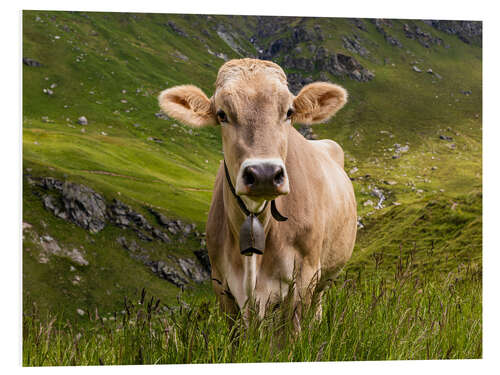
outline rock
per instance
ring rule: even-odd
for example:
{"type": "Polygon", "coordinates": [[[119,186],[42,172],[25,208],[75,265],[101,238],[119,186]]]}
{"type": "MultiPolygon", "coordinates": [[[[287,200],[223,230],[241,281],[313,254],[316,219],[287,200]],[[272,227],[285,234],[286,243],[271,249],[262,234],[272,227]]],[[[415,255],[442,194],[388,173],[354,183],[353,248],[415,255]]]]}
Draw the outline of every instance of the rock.
{"type": "Polygon", "coordinates": [[[453,141],[453,138],[449,136],[443,135],[439,135],[439,139],[447,141],[453,141]]]}
{"type": "Polygon", "coordinates": [[[379,200],[376,206],[375,207],[376,209],[380,209],[383,208],[382,204],[385,199],[386,201],[386,198],[382,190],[376,187],[374,187],[371,191],[371,195],[379,199],[379,200]]]}
{"type": "Polygon", "coordinates": [[[362,217],[358,216],[357,221],[357,227],[358,229],[362,229],[366,226],[362,223],[361,219],[362,221],[362,217]]]}
{"type": "Polygon", "coordinates": [[[407,38],[416,40],[422,45],[427,48],[429,48],[433,45],[439,45],[443,46],[444,44],[442,39],[434,36],[429,33],[424,31],[417,26],[412,25],[404,24],[403,29],[407,38]]]}
{"type": "Polygon", "coordinates": [[[44,66],[41,63],[33,59],[29,58],[23,58],[22,60],[25,65],[32,67],[39,67],[44,66]]]}
{"type": "Polygon", "coordinates": [[[88,121],[86,117],[84,116],[80,116],[77,121],[78,124],[81,125],[88,125],[88,121]]]}
{"type": "Polygon", "coordinates": [[[50,177],[42,177],[36,181],[36,184],[46,190],[56,192],[56,195],[48,194],[42,196],[42,200],[45,208],[61,219],[68,220],[94,233],[98,232],[103,229],[106,221],[106,205],[103,197],[91,189],[83,185],[76,184],[69,182],[62,182],[50,177]]]}
{"type": "Polygon", "coordinates": [[[412,65],[412,68],[414,71],[419,73],[423,71],[422,70],[418,68],[418,67],[414,65],[413,67],[412,65]]]}
{"type": "Polygon", "coordinates": [[[373,204],[374,204],[372,200],[366,200],[363,204],[363,206],[373,206],[373,204]]]}
{"type": "Polygon", "coordinates": [[[62,189],[62,199],[68,218],[76,224],[94,233],[101,231],[104,227],[106,222],[106,205],[103,197],[91,189],[83,185],[76,184],[69,182],[64,182],[62,189]]]}
{"type": "Polygon", "coordinates": [[[468,90],[462,90],[461,93],[467,96],[471,95],[472,93],[472,91],[468,90]]]}
{"type": "Polygon", "coordinates": [[[173,56],[180,59],[180,60],[185,61],[189,61],[189,58],[185,55],[180,52],[181,51],[176,50],[175,52],[171,54],[173,56]]]}
{"type": "Polygon", "coordinates": [[[167,234],[155,228],[153,230],[153,235],[157,238],[161,240],[166,243],[170,243],[171,241],[167,234]]]}
{"type": "Polygon", "coordinates": [[[157,220],[159,224],[166,227],[169,225],[170,221],[166,216],[157,211],[152,208],[149,207],[148,210],[157,220]]]}
{"type": "Polygon", "coordinates": [[[185,32],[180,28],[172,21],[168,21],[165,25],[169,27],[170,27],[171,30],[177,34],[183,37],[188,37],[188,34],[185,32]]]}
{"type": "Polygon", "coordinates": [[[423,20],[423,22],[439,30],[447,33],[456,36],[465,43],[470,44],[472,40],[472,42],[482,45],[482,21],[459,21],[437,20],[423,20]]]}
{"type": "Polygon", "coordinates": [[[71,252],[68,252],[67,256],[74,262],[82,266],[86,266],[90,264],[89,263],[83,256],[78,249],[74,248],[71,252]]]}
{"type": "Polygon", "coordinates": [[[40,263],[47,263],[49,260],[49,256],[56,256],[64,258],[67,258],[73,262],[81,266],[86,266],[90,263],[85,259],[83,254],[79,250],[75,248],[70,251],[63,248],[59,245],[55,239],[48,235],[43,235],[45,236],[40,237],[39,242],[42,248],[39,259],[40,263]]]}
{"type": "Polygon", "coordinates": [[[355,18],[356,19],[352,19],[352,21],[357,28],[361,30],[366,32],[367,30],[367,29],[364,23],[361,19],[355,18]]]}
{"type": "Polygon", "coordinates": [[[163,120],[170,120],[170,118],[165,114],[161,112],[157,112],[159,113],[155,113],[155,117],[156,117],[163,120]]]}
{"type": "Polygon", "coordinates": [[[369,52],[365,47],[361,45],[361,43],[360,39],[356,36],[353,37],[355,38],[351,38],[344,36],[342,39],[344,48],[353,53],[354,53],[358,54],[362,56],[366,56],[370,53],[369,52]]]}
{"type": "Polygon", "coordinates": [[[359,170],[357,169],[359,168],[355,167],[353,168],[348,172],[351,174],[353,174],[357,172],[359,170]]]}
{"type": "Polygon", "coordinates": [[[193,259],[189,258],[179,258],[178,263],[181,269],[185,275],[194,281],[199,283],[205,281],[209,279],[209,275],[206,271],[201,265],[196,263],[193,259]]]}
{"type": "Polygon", "coordinates": [[[85,311],[79,308],[77,309],[76,310],[76,311],[78,315],[83,316],[85,315],[85,311]]]}
{"type": "Polygon", "coordinates": [[[205,249],[201,249],[193,252],[202,266],[208,274],[211,274],[211,266],[207,250],[205,249]]]}
{"type": "Polygon", "coordinates": [[[54,94],[53,90],[46,88],[45,89],[44,87],[43,92],[50,96],[54,94]]]}
{"type": "Polygon", "coordinates": [[[305,139],[312,140],[318,139],[317,138],[312,129],[311,126],[305,125],[301,125],[298,129],[299,133],[303,135],[305,139]]]}
{"type": "Polygon", "coordinates": [[[68,216],[65,210],[61,205],[58,199],[51,195],[45,195],[42,197],[42,201],[44,205],[44,206],[47,210],[52,211],[55,216],[60,218],[64,220],[68,220],[68,216]]]}
{"type": "Polygon", "coordinates": [[[159,273],[161,277],[177,286],[178,287],[182,287],[189,283],[188,282],[185,278],[181,276],[179,272],[173,267],[172,266],[167,264],[162,268],[160,269],[159,273]]]}
{"type": "Polygon", "coordinates": [[[404,47],[403,46],[399,41],[399,40],[387,33],[386,29],[384,28],[387,27],[392,28],[392,24],[390,20],[380,19],[370,19],[370,22],[374,23],[377,30],[379,32],[383,35],[386,42],[393,46],[400,48],[404,47]]]}
{"type": "Polygon", "coordinates": [[[163,140],[155,137],[148,137],[147,140],[150,141],[156,142],[159,143],[163,143],[163,140]]]}

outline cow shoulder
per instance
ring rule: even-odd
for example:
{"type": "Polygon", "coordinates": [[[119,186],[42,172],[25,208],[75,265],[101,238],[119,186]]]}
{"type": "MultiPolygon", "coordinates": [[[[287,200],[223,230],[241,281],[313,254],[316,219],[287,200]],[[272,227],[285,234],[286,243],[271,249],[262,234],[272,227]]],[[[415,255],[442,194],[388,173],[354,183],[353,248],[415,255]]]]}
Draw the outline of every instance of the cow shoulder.
{"type": "Polygon", "coordinates": [[[339,165],[344,169],[344,153],[342,147],[336,142],[332,140],[328,139],[324,139],[320,140],[308,140],[319,152],[325,153],[339,165]]]}

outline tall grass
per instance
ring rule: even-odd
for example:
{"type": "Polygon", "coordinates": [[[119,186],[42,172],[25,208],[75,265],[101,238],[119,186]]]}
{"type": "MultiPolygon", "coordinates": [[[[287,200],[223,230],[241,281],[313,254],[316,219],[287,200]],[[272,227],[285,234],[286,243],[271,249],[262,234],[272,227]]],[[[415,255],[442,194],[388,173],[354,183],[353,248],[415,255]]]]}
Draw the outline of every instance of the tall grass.
{"type": "Polygon", "coordinates": [[[167,306],[144,291],[133,300],[124,300],[124,310],[107,318],[99,315],[97,310],[89,314],[87,323],[77,324],[62,321],[55,316],[41,316],[34,306],[24,314],[23,333],[23,362],[24,366],[204,363],[293,361],[341,361],[364,360],[482,358],[482,274],[479,268],[461,266],[446,275],[438,276],[426,273],[422,276],[410,255],[400,257],[391,275],[380,270],[380,256],[374,257],[375,272],[365,276],[362,272],[344,272],[325,294],[322,303],[322,320],[314,319],[314,307],[304,311],[300,332],[296,333],[283,306],[271,312],[262,320],[251,318],[246,323],[239,316],[233,321],[220,311],[214,299],[199,298],[185,301],[181,295],[176,306],[167,306]]]}

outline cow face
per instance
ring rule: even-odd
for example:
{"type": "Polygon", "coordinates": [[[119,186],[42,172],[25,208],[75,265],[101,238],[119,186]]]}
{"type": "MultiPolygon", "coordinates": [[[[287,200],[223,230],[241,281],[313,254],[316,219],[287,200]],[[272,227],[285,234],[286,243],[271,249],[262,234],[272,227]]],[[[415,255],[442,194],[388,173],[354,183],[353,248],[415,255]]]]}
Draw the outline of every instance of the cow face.
{"type": "Polygon", "coordinates": [[[220,68],[217,79],[215,92],[210,100],[198,87],[189,85],[176,87],[163,91],[159,98],[160,108],[169,115],[188,125],[199,127],[207,125],[221,125],[224,155],[237,194],[241,196],[250,211],[258,212],[266,200],[271,200],[290,191],[287,171],[285,166],[288,146],[288,136],[294,122],[309,124],[325,121],[344,105],[347,99],[347,92],[339,86],[323,82],[313,83],[305,86],[296,97],[288,90],[286,77],[282,69],[272,62],[252,59],[230,60],[220,68]]]}

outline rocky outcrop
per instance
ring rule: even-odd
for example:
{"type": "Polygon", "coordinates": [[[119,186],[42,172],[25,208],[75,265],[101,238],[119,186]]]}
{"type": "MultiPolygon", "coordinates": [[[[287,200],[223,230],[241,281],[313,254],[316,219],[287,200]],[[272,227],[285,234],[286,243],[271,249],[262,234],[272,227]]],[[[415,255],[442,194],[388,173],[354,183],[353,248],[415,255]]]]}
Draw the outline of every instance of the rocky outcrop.
{"type": "Polygon", "coordinates": [[[386,28],[392,28],[392,23],[390,20],[382,19],[370,19],[370,23],[371,21],[375,26],[378,32],[379,32],[383,35],[386,42],[393,46],[400,48],[404,47],[403,46],[399,40],[393,36],[389,34],[386,30],[386,28]]]}
{"type": "Polygon", "coordinates": [[[131,257],[141,262],[159,277],[164,279],[179,287],[184,287],[191,282],[201,283],[210,279],[210,272],[197,256],[198,262],[196,259],[185,257],[179,257],[172,255],[168,255],[162,259],[152,259],[151,255],[133,240],[129,241],[124,237],[120,237],[116,240],[122,247],[128,251],[131,257]]]}
{"type": "MultiPolygon", "coordinates": [[[[197,240],[202,248],[193,252],[195,257],[191,258],[168,255],[163,259],[153,259],[149,251],[143,247],[135,240],[130,240],[121,235],[116,241],[125,249],[131,257],[148,267],[158,276],[181,288],[191,282],[202,282],[209,279],[211,271],[210,263],[205,246],[205,235],[198,232],[195,223],[185,223],[178,219],[171,219],[151,207],[147,210],[155,217],[159,225],[170,233],[150,224],[146,218],[118,199],[114,199],[109,203],[99,194],[87,186],[66,181],[62,181],[51,177],[41,177],[35,178],[27,175],[27,182],[39,188],[35,192],[41,199],[46,209],[61,219],[72,222],[92,233],[100,232],[108,223],[124,229],[132,230],[140,241],[150,242],[156,239],[161,242],[169,244],[186,242],[187,237],[190,241],[197,240]]],[[[78,249],[74,249],[70,251],[63,249],[51,236],[44,236],[37,240],[42,249],[40,263],[48,263],[50,254],[68,258],[80,265],[89,265],[78,249]]],[[[25,225],[27,231],[31,226],[25,225]]]]}
{"type": "Polygon", "coordinates": [[[106,221],[106,204],[102,196],[86,186],[73,183],[67,181],[63,182],[50,177],[45,177],[40,179],[36,182],[39,186],[47,190],[48,194],[44,194],[42,198],[45,208],[52,212],[56,216],[62,219],[70,221],[85,229],[93,233],[97,233],[104,228],[106,221]]]}
{"type": "Polygon", "coordinates": [[[433,27],[438,30],[442,31],[448,34],[455,35],[461,40],[465,43],[469,44],[472,43],[476,43],[482,45],[482,21],[465,21],[443,20],[422,20],[427,24],[433,27]]]}
{"type": "Polygon", "coordinates": [[[411,39],[416,40],[422,45],[427,48],[429,48],[433,45],[443,46],[444,44],[443,40],[427,32],[423,31],[420,27],[405,23],[403,26],[403,30],[407,38],[411,39]]]}
{"type": "Polygon", "coordinates": [[[352,38],[346,36],[342,37],[343,45],[347,50],[353,53],[359,54],[361,56],[365,56],[369,55],[369,51],[361,44],[361,39],[356,35],[355,34],[352,38]]]}
{"type": "MultiPolygon", "coordinates": [[[[314,80],[309,75],[315,72],[323,73],[329,73],[336,76],[345,76],[363,82],[373,79],[374,74],[362,66],[354,57],[329,51],[320,44],[324,39],[321,27],[317,24],[312,31],[299,22],[286,37],[271,40],[266,47],[260,49],[259,58],[278,62],[283,68],[295,71],[288,74],[289,85],[292,92],[297,92],[303,85],[314,80]],[[307,43],[307,54],[303,49],[302,43],[307,43]],[[302,71],[304,74],[296,71],[302,71]]],[[[251,39],[256,46],[259,38],[269,38],[278,33],[283,34],[289,23],[282,24],[279,17],[273,17],[272,22],[264,23],[259,23],[259,29],[256,36],[251,39]]],[[[344,44],[349,51],[365,57],[369,52],[361,44],[360,39],[344,37],[344,44]]]]}
{"type": "Polygon", "coordinates": [[[360,30],[367,32],[367,30],[366,26],[362,20],[357,18],[353,18],[355,19],[351,19],[351,22],[360,30]]]}
{"type": "Polygon", "coordinates": [[[106,205],[103,197],[91,189],[83,185],[75,184],[70,182],[66,182],[63,184],[62,195],[62,200],[64,204],[64,209],[68,216],[69,220],[93,233],[98,232],[104,228],[106,220],[106,205]]]}
{"type": "Polygon", "coordinates": [[[165,25],[166,26],[172,31],[178,35],[184,37],[189,37],[189,35],[179,27],[172,21],[168,21],[165,25]]]}

